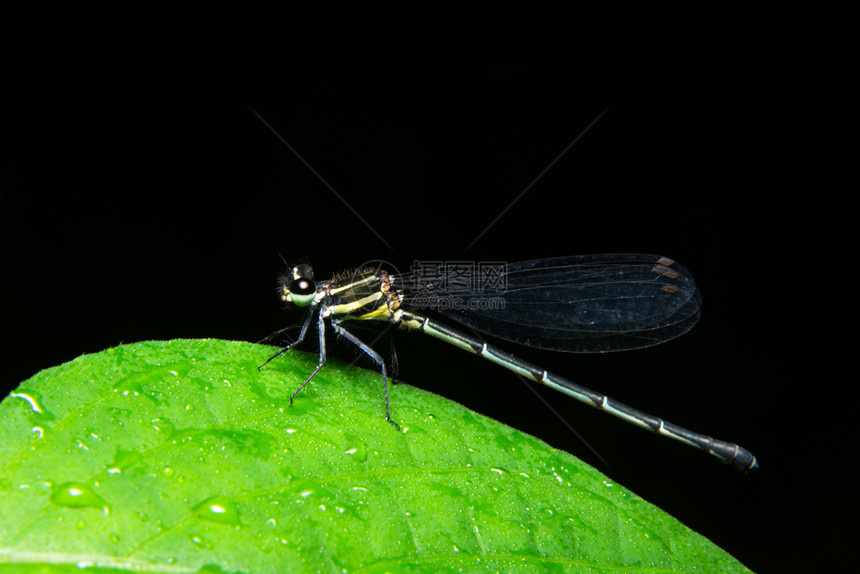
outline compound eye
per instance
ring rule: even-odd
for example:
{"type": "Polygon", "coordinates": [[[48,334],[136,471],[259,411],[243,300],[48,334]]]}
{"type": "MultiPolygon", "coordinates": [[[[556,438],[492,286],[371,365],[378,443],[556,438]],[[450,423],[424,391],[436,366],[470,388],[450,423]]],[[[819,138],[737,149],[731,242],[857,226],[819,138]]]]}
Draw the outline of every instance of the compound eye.
{"type": "Polygon", "coordinates": [[[298,295],[308,295],[315,292],[315,286],[313,282],[305,278],[299,278],[294,280],[290,283],[289,290],[292,293],[298,295]]]}
{"type": "Polygon", "coordinates": [[[300,277],[291,281],[289,288],[289,293],[290,299],[295,305],[303,307],[308,305],[313,301],[316,291],[315,284],[310,280],[304,277],[300,277]]]}

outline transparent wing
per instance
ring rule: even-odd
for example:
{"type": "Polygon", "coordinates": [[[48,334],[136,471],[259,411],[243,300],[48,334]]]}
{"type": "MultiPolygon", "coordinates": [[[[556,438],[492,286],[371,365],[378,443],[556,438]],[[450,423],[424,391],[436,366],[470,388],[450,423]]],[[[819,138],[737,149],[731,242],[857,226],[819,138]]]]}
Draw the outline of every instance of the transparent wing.
{"type": "Polygon", "coordinates": [[[472,281],[453,285],[449,282],[412,281],[413,293],[423,304],[472,329],[509,341],[533,347],[566,352],[595,353],[642,348],[665,342],[686,332],[698,321],[701,299],[692,276],[686,269],[669,258],[643,254],[602,254],[533,260],[502,265],[493,285],[472,281]]]}

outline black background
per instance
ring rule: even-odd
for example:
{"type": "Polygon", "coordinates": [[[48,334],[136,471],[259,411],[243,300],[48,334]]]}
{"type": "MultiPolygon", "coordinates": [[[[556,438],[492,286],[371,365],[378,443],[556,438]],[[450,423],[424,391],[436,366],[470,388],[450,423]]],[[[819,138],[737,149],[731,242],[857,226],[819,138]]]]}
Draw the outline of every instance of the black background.
{"type": "MultiPolygon", "coordinates": [[[[670,255],[692,270],[704,295],[703,319],[686,337],[646,351],[602,356],[567,356],[506,347],[548,368],[668,420],[743,445],[759,456],[761,470],[745,477],[696,451],[650,435],[542,388],[538,391],[591,444],[599,459],[517,379],[494,366],[412,333],[397,337],[402,380],[453,399],[574,453],[711,539],[758,572],[820,570],[842,551],[853,490],[848,465],[856,439],[849,409],[854,373],[838,366],[857,345],[851,277],[857,272],[853,229],[857,183],[847,164],[858,153],[856,72],[847,63],[849,31],[838,15],[695,8],[687,13],[640,7],[507,11],[488,4],[406,11],[400,8],[332,7],[326,12],[237,9],[217,3],[200,8],[69,3],[64,7],[14,16],[4,62],[3,152],[0,195],[4,353],[2,383],[7,391],[42,369],[118,344],[153,339],[208,337],[254,341],[295,319],[281,312],[273,288],[284,258],[308,256],[321,276],[379,258],[403,270],[415,259],[497,261],[597,252],[643,252],[670,255]],[[605,115],[495,223],[491,222],[608,107],[605,115]],[[253,114],[251,106],[344,198],[343,202],[253,114]]],[[[350,360],[354,352],[341,344],[332,353],[350,360]]]]}

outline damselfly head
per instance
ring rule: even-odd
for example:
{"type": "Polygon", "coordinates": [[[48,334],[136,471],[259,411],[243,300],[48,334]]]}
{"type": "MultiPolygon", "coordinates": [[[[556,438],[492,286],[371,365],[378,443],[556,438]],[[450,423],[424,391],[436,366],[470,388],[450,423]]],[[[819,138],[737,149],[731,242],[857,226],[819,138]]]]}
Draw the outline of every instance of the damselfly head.
{"type": "Polygon", "coordinates": [[[286,303],[291,303],[301,307],[309,306],[314,300],[316,293],[316,288],[313,278],[313,271],[310,265],[305,264],[301,264],[292,268],[289,273],[281,277],[279,281],[279,290],[282,300],[286,303]]]}

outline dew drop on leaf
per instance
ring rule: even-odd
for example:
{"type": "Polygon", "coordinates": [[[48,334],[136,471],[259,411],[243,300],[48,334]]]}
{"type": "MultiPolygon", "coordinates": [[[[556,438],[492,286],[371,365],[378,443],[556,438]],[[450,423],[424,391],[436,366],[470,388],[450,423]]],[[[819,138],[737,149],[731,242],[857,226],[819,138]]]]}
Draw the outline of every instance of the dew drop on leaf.
{"type": "Polygon", "coordinates": [[[210,541],[198,535],[192,535],[188,537],[188,538],[191,543],[198,548],[202,550],[211,550],[214,548],[214,544],[210,541]]]}
{"type": "Polygon", "coordinates": [[[367,457],[367,450],[366,446],[362,445],[352,445],[344,451],[351,459],[359,461],[366,461],[367,457]]]}
{"type": "Polygon", "coordinates": [[[233,525],[240,525],[239,514],[234,501],[227,497],[216,495],[208,498],[199,503],[192,508],[198,518],[209,521],[233,525]]]}
{"type": "Polygon", "coordinates": [[[141,456],[138,451],[118,449],[113,462],[108,467],[106,471],[109,474],[118,474],[129,469],[131,467],[138,462],[141,456]]]}
{"type": "Polygon", "coordinates": [[[81,482],[66,482],[52,487],[52,494],[50,498],[51,502],[60,506],[71,508],[98,508],[107,511],[108,507],[104,500],[97,494],[89,484],[81,482]]]}
{"type": "Polygon", "coordinates": [[[55,416],[43,405],[41,393],[31,390],[18,390],[20,391],[10,393],[10,397],[18,398],[28,403],[33,413],[39,418],[46,421],[51,421],[55,419],[55,416]]]}

